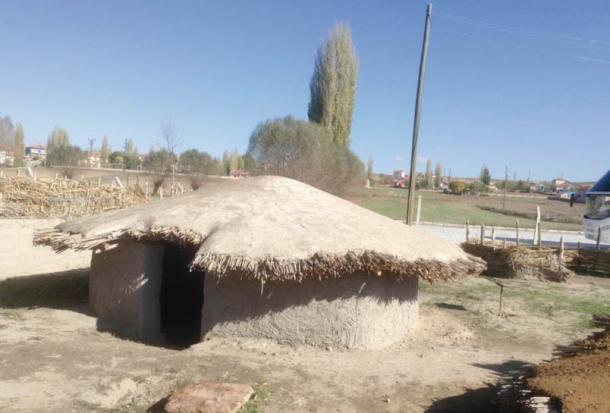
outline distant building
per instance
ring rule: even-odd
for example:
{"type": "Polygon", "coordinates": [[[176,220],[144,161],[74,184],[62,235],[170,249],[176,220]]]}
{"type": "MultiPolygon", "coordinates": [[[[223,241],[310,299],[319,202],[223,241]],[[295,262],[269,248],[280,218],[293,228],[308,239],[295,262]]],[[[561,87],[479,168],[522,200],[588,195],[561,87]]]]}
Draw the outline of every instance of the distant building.
{"type": "Polygon", "coordinates": [[[15,159],[14,152],[10,151],[1,150],[0,153],[0,165],[9,166],[13,166],[14,164],[15,159]]]}
{"type": "Polygon", "coordinates": [[[406,172],[403,170],[395,170],[393,173],[393,178],[398,180],[401,179],[405,179],[407,176],[406,172]]]}
{"type": "Polygon", "coordinates": [[[569,182],[562,178],[555,178],[555,179],[551,181],[551,188],[553,192],[569,191],[573,190],[573,185],[569,183],[569,182]]]}
{"type": "Polygon", "coordinates": [[[25,149],[25,153],[26,159],[31,160],[42,160],[46,159],[47,155],[47,150],[45,145],[35,144],[34,145],[26,146],[25,149]]]}
{"type": "Polygon", "coordinates": [[[236,170],[230,172],[229,176],[233,178],[245,178],[250,176],[249,172],[241,170],[236,170]]]}
{"type": "Polygon", "coordinates": [[[101,156],[99,152],[97,151],[92,151],[88,153],[87,162],[87,166],[91,168],[100,168],[101,166],[101,156]]]}

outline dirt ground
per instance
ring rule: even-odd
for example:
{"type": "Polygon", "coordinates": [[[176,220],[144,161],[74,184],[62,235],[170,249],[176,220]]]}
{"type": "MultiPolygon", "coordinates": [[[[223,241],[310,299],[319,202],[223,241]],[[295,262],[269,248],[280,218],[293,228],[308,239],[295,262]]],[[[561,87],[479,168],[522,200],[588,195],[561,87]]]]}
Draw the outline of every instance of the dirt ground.
{"type": "Polygon", "coordinates": [[[536,367],[534,377],[528,380],[529,387],[534,390],[561,400],[562,413],[599,412],[610,412],[610,399],[607,394],[610,387],[610,326],[602,332],[596,333],[588,339],[576,342],[577,351],[575,355],[567,354],[562,357],[540,365],[536,367]]]}
{"type": "Polygon", "coordinates": [[[0,255],[0,349],[0,411],[7,412],[134,412],[154,411],[176,386],[203,381],[239,382],[255,385],[261,399],[250,411],[283,412],[494,412],[492,385],[507,374],[511,374],[530,364],[549,359],[557,345],[566,345],[592,331],[587,321],[591,313],[610,312],[610,280],[578,277],[566,284],[516,281],[505,289],[502,315],[498,315],[498,287],[485,279],[470,279],[459,282],[420,286],[420,321],[416,331],[400,343],[381,351],[349,351],[286,346],[264,340],[210,340],[180,351],[124,340],[96,330],[96,320],[87,310],[88,256],[83,254],[53,256],[50,251],[15,241],[29,238],[34,227],[47,226],[48,222],[0,222],[0,233],[3,239],[0,255]],[[13,240],[18,252],[4,243],[5,238],[13,240]]]}

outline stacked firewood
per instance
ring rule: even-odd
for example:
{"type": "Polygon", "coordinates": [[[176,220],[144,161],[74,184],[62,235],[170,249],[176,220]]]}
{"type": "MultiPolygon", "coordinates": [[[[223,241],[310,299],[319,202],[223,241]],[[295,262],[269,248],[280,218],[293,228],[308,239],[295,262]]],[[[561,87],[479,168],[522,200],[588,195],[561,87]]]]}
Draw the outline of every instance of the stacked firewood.
{"type": "Polygon", "coordinates": [[[35,217],[44,218],[78,216],[89,215],[111,210],[129,207],[147,201],[144,192],[139,186],[124,188],[114,185],[94,185],[89,182],[84,182],[68,179],[35,179],[19,176],[0,178],[0,217],[35,217]]]}

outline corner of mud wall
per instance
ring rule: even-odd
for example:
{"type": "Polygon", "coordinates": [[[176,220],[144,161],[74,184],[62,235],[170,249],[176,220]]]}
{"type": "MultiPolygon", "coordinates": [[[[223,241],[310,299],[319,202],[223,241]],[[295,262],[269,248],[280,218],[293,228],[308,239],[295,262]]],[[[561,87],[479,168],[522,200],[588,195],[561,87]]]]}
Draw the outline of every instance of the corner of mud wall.
{"type": "Polygon", "coordinates": [[[90,307],[98,317],[98,326],[100,330],[113,332],[121,336],[137,339],[157,339],[160,334],[160,309],[159,296],[161,288],[162,274],[163,245],[151,243],[137,242],[121,242],[113,248],[103,251],[94,251],[92,255],[89,285],[89,303],[90,307]]]}

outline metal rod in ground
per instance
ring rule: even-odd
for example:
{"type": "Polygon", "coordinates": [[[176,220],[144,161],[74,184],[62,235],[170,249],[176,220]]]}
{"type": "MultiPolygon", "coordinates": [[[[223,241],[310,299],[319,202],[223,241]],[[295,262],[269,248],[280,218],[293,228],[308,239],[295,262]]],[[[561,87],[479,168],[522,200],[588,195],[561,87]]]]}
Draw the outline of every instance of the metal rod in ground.
{"type": "Polygon", "coordinates": [[[501,284],[500,285],[500,291],[499,306],[499,310],[498,315],[500,316],[502,313],[502,306],[503,290],[504,286],[501,284]]]}
{"type": "Polygon", "coordinates": [[[537,234],[538,247],[540,247],[542,246],[541,231],[541,224],[542,223],[538,224],[537,228],[538,236],[537,234]]]}
{"type": "Polygon", "coordinates": [[[485,225],[483,224],[481,224],[480,240],[480,244],[482,245],[484,244],[485,230],[485,225]]]}
{"type": "Polygon", "coordinates": [[[466,224],[466,240],[467,244],[469,242],[470,228],[469,221],[467,221],[466,224]]]}
{"type": "Polygon", "coordinates": [[[519,234],[519,221],[517,218],[516,223],[516,245],[518,246],[520,245],[519,234]]]}
{"type": "Polygon", "coordinates": [[[565,245],[564,244],[564,239],[562,235],[560,238],[559,252],[560,264],[563,259],[565,245]]]}
{"type": "Polygon", "coordinates": [[[426,11],[425,25],[418,80],[413,128],[411,160],[409,180],[408,197],[406,215],[406,225],[412,225],[412,210],[414,201],[415,187],[416,181],[415,177],[416,173],[418,136],[420,119],[421,108],[424,85],[428,49],[430,26],[430,21],[432,9],[432,5],[428,4],[426,11]]]}
{"type": "Polygon", "coordinates": [[[492,244],[495,243],[496,238],[495,227],[496,226],[492,226],[491,234],[492,244]]]}
{"type": "Polygon", "coordinates": [[[598,230],[596,244],[596,249],[599,250],[600,250],[601,232],[601,227],[598,227],[598,230]]]}

